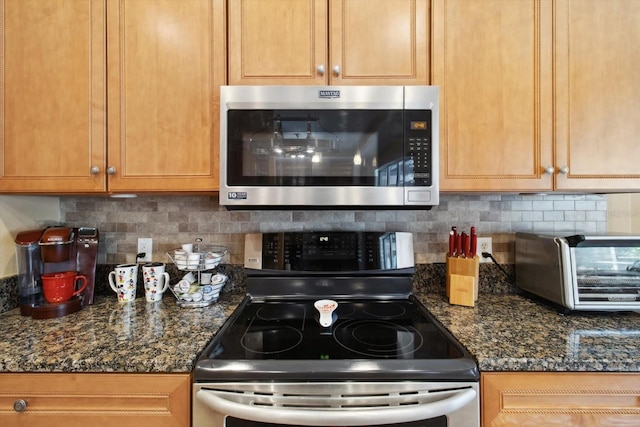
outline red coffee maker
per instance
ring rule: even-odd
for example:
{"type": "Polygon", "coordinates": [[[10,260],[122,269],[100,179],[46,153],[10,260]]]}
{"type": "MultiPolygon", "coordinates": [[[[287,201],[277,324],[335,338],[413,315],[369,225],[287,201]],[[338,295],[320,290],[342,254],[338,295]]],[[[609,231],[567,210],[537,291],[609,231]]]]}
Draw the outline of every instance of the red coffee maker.
{"type": "Polygon", "coordinates": [[[56,317],[77,311],[83,306],[93,304],[99,239],[98,228],[86,227],[73,228],[69,227],[51,227],[43,230],[29,230],[18,233],[15,240],[17,253],[18,269],[18,278],[21,314],[46,317],[56,317]],[[79,298],[74,298],[64,303],[50,304],[45,301],[42,296],[42,274],[66,271],[75,271],[87,277],[87,287],[79,298]]]}

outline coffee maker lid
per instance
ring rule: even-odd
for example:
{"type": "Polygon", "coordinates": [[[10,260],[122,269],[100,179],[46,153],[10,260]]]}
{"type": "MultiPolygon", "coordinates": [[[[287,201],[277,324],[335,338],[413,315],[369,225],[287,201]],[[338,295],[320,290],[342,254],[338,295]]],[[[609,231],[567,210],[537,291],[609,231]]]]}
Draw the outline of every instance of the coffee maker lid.
{"type": "Polygon", "coordinates": [[[40,245],[59,245],[72,243],[73,239],[73,228],[63,227],[52,227],[44,230],[41,237],[40,241],[40,245]]]}
{"type": "Polygon", "coordinates": [[[43,232],[42,228],[37,230],[27,230],[19,232],[16,236],[15,241],[16,244],[22,246],[29,246],[33,244],[38,244],[43,232]]]}

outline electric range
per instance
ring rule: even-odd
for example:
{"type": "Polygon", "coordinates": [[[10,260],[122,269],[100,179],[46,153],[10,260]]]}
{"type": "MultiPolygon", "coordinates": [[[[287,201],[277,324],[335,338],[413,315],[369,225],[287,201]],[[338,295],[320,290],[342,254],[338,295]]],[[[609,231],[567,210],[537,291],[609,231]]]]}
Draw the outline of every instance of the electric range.
{"type": "Polygon", "coordinates": [[[408,423],[424,426],[479,426],[478,380],[479,372],[474,359],[413,295],[413,237],[410,233],[354,232],[290,232],[247,235],[245,241],[245,265],[247,273],[247,296],[198,359],[194,373],[194,425],[229,425],[230,420],[238,426],[291,425],[392,425],[408,423]]]}

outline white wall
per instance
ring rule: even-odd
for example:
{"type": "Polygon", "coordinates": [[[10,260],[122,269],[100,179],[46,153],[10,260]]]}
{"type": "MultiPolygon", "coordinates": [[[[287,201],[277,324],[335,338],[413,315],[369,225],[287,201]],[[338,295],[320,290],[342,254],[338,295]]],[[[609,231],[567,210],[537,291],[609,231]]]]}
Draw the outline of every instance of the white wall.
{"type": "Polygon", "coordinates": [[[0,196],[0,279],[17,274],[17,265],[14,239],[18,231],[39,228],[51,224],[58,224],[61,218],[59,197],[29,196],[0,196]]]}

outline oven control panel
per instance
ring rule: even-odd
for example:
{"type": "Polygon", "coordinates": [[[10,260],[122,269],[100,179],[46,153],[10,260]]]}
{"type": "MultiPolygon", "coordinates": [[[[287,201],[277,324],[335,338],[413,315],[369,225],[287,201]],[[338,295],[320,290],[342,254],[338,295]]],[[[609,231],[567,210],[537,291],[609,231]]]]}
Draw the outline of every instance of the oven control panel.
{"type": "Polygon", "coordinates": [[[377,270],[392,270],[414,267],[413,234],[404,232],[353,232],[336,231],[332,232],[290,232],[249,234],[245,236],[245,269],[311,272],[315,271],[328,272],[347,272],[377,270]]]}

